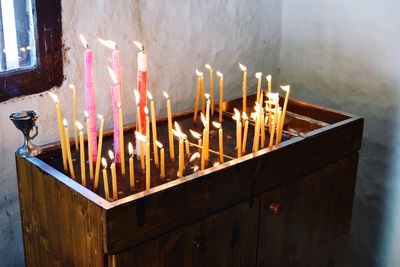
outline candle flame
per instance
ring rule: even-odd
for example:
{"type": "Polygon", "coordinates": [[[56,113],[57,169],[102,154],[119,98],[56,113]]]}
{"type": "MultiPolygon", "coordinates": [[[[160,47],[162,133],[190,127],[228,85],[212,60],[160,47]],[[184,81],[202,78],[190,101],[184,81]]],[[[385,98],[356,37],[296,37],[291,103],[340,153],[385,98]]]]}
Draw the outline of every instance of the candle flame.
{"type": "Polygon", "coordinates": [[[220,163],[218,162],[214,162],[213,167],[220,165],[220,163]]]}
{"type": "Polygon", "coordinates": [[[192,162],[198,158],[200,158],[200,154],[201,153],[197,152],[193,154],[190,159],[189,162],[192,162]]]}
{"type": "Polygon", "coordinates": [[[88,48],[88,44],[86,40],[82,34],[79,34],[80,39],[82,43],[85,48],[88,48]]]}
{"type": "Polygon", "coordinates": [[[201,120],[203,124],[204,127],[206,127],[207,123],[206,119],[203,113],[200,113],[201,120]]]}
{"type": "Polygon", "coordinates": [[[203,72],[200,72],[197,68],[196,70],[196,74],[198,77],[202,77],[203,76],[203,72]]]}
{"type": "Polygon", "coordinates": [[[147,91],[147,96],[151,101],[153,98],[153,97],[151,93],[149,92],[151,91],[147,91]]]}
{"type": "Polygon", "coordinates": [[[76,121],[75,124],[79,131],[82,131],[83,127],[83,125],[78,121],[76,121]]]}
{"type": "Polygon", "coordinates": [[[135,131],[135,135],[138,140],[142,142],[147,142],[147,140],[146,136],[142,134],[137,131],[135,131]]]}
{"type": "Polygon", "coordinates": [[[175,129],[180,135],[182,133],[181,129],[178,123],[175,121],[174,124],[175,129]]]}
{"type": "Polygon", "coordinates": [[[218,77],[222,78],[223,76],[223,74],[219,71],[216,72],[216,73],[218,77]]]}
{"type": "Polygon", "coordinates": [[[108,154],[111,161],[115,160],[114,159],[114,154],[112,150],[108,150],[108,154]]]}
{"type": "Polygon", "coordinates": [[[156,139],[156,144],[158,148],[162,149],[163,148],[163,144],[157,140],[156,139]]]}
{"type": "Polygon", "coordinates": [[[135,99],[136,104],[139,105],[140,99],[140,95],[138,90],[136,89],[134,89],[134,93],[135,99]]]}
{"type": "Polygon", "coordinates": [[[244,120],[248,120],[248,116],[247,116],[246,112],[242,112],[242,117],[244,120]]]}
{"type": "Polygon", "coordinates": [[[163,91],[163,94],[166,99],[169,99],[169,96],[167,92],[165,91],[163,91]]]}
{"type": "Polygon", "coordinates": [[[104,116],[100,114],[98,114],[97,117],[98,119],[103,120],[104,118],[104,116]]]}
{"type": "Polygon", "coordinates": [[[240,119],[240,113],[238,109],[236,108],[234,108],[234,116],[232,118],[237,121],[241,120],[240,119]]]}
{"type": "Polygon", "coordinates": [[[256,78],[259,79],[262,77],[262,72],[257,72],[255,75],[256,78]]]}
{"type": "Polygon", "coordinates": [[[269,83],[271,82],[272,78],[272,76],[271,75],[267,75],[266,78],[269,83]]]}
{"type": "Polygon", "coordinates": [[[104,169],[108,168],[107,167],[107,162],[105,158],[103,157],[102,156],[101,162],[103,166],[104,169]]]}
{"type": "Polygon", "coordinates": [[[107,66],[109,74],[115,86],[117,83],[118,83],[116,75],[114,71],[108,66],[107,66]]]}
{"type": "Polygon", "coordinates": [[[218,129],[221,128],[221,123],[214,121],[212,121],[213,126],[218,129]]]}
{"type": "Polygon", "coordinates": [[[250,115],[251,118],[255,121],[256,121],[258,114],[257,112],[252,112],[250,115]]]}
{"type": "Polygon", "coordinates": [[[97,39],[101,44],[110,49],[115,50],[116,50],[117,46],[117,43],[115,41],[109,40],[105,40],[99,37],[97,39]]]}
{"type": "Polygon", "coordinates": [[[205,64],[205,66],[208,70],[212,70],[212,69],[211,65],[207,64],[205,64]]]}
{"type": "Polygon", "coordinates": [[[208,100],[210,96],[210,94],[206,93],[204,94],[206,99],[208,100]]]}
{"type": "Polygon", "coordinates": [[[67,127],[68,125],[67,121],[64,117],[63,122],[64,127],[67,127]]]}
{"type": "Polygon", "coordinates": [[[290,91],[290,85],[285,85],[287,86],[281,86],[281,89],[287,92],[290,91]]]}
{"type": "Polygon", "coordinates": [[[144,112],[147,116],[149,113],[149,111],[146,105],[144,108],[144,112]]]}
{"type": "Polygon", "coordinates": [[[88,114],[87,110],[84,110],[84,115],[86,120],[87,119],[89,118],[89,114],[88,114]]]}
{"type": "Polygon", "coordinates": [[[131,157],[133,154],[133,146],[131,142],[129,142],[128,145],[128,152],[131,157]]]}
{"type": "Polygon", "coordinates": [[[118,109],[121,109],[122,106],[120,102],[117,102],[117,105],[118,109]]]}
{"type": "Polygon", "coordinates": [[[196,172],[199,170],[199,166],[195,165],[193,168],[193,171],[196,172]]]}
{"type": "Polygon", "coordinates": [[[200,139],[201,138],[201,134],[190,129],[191,130],[189,130],[192,136],[196,139],[200,139]]]}
{"type": "Polygon", "coordinates": [[[76,89],[76,86],[73,84],[69,84],[69,88],[74,89],[76,89]]]}
{"type": "Polygon", "coordinates": [[[240,63],[239,62],[239,66],[242,71],[247,71],[247,67],[240,63]]]}
{"type": "Polygon", "coordinates": [[[141,43],[137,41],[133,41],[133,42],[139,50],[143,52],[144,50],[144,45],[141,43]]]}
{"type": "Polygon", "coordinates": [[[267,93],[267,97],[271,100],[276,100],[274,101],[279,100],[279,93],[267,93]]]}
{"type": "Polygon", "coordinates": [[[49,92],[50,97],[51,97],[56,104],[58,104],[59,103],[58,96],[52,92],[49,92]]]}

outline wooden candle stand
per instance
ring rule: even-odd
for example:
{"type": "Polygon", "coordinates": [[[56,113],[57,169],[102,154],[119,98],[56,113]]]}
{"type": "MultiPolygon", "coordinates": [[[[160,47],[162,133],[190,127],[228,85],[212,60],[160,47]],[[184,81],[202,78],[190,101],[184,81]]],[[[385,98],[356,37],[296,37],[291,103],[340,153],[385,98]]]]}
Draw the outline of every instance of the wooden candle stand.
{"type": "MultiPolygon", "coordinates": [[[[64,174],[59,144],[44,146],[42,156],[16,159],[26,266],[259,266],[342,266],[346,241],[349,233],[359,150],[361,146],[363,119],[353,115],[319,107],[289,99],[282,143],[251,154],[253,129],[249,127],[246,155],[235,159],[235,125],[231,118],[234,108],[241,108],[241,99],[223,102],[224,119],[223,123],[225,163],[212,167],[219,158],[218,154],[210,153],[208,168],[203,171],[194,172],[193,167],[201,162],[187,163],[183,178],[177,178],[178,160],[173,164],[169,161],[167,123],[166,119],[157,120],[158,138],[165,147],[166,178],[159,178],[159,170],[152,161],[151,190],[145,190],[145,173],[141,172],[140,161],[135,159],[135,188],[132,192],[129,187],[129,171],[124,177],[118,172],[118,200],[108,201],[104,198],[102,174],[98,192],[92,192],[92,182],[87,178],[87,187],[80,185],[79,153],[73,152],[76,181],[64,174]]],[[[198,142],[189,135],[189,129],[201,132],[200,119],[197,125],[193,125],[193,112],[185,112],[174,117],[194,145],[198,142]]],[[[210,137],[210,148],[218,153],[218,131],[213,128],[210,137]]],[[[112,147],[112,131],[104,135],[103,155],[112,147]]],[[[125,145],[134,141],[133,128],[125,128],[125,145]]],[[[255,96],[248,96],[248,103],[254,103],[255,96]]],[[[191,144],[191,153],[199,149],[191,144]]],[[[218,120],[218,107],[213,119],[218,120]]],[[[177,142],[174,151],[178,151],[177,142]]]]}

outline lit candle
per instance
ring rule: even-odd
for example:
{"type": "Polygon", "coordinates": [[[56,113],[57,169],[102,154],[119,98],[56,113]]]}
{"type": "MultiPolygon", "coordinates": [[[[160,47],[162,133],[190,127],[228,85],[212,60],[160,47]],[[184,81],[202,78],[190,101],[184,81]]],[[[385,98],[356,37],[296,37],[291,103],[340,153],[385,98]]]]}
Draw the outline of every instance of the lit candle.
{"type": "Polygon", "coordinates": [[[111,161],[112,162],[110,166],[112,178],[112,184],[113,196],[113,200],[117,200],[118,198],[117,180],[116,173],[116,168],[114,159],[114,155],[112,151],[110,150],[108,150],[108,154],[111,161]]]}
{"type": "Polygon", "coordinates": [[[55,93],[50,92],[49,94],[52,98],[54,101],[56,105],[57,118],[59,134],[60,141],[62,154],[62,158],[64,171],[66,171],[68,170],[67,159],[66,147],[65,140],[65,136],[63,126],[63,120],[62,115],[61,108],[57,95],[53,94],[55,93]]]}
{"type": "Polygon", "coordinates": [[[272,147],[274,140],[275,131],[276,125],[277,117],[279,106],[278,99],[274,99],[271,101],[273,106],[274,106],[273,111],[273,113],[275,114],[271,115],[271,129],[270,134],[269,147],[272,147]]]}
{"type": "Polygon", "coordinates": [[[203,142],[202,153],[202,157],[204,157],[204,160],[207,161],[208,159],[208,154],[207,156],[208,150],[208,141],[209,133],[207,129],[207,120],[203,113],[201,113],[201,120],[203,124],[204,128],[203,133],[203,142]]]}
{"type": "Polygon", "coordinates": [[[133,192],[135,187],[134,174],[134,169],[133,152],[133,146],[131,142],[128,143],[129,160],[129,164],[130,188],[131,192],[133,192]]]}
{"type": "Polygon", "coordinates": [[[103,176],[103,181],[105,196],[106,200],[110,200],[109,193],[108,179],[107,172],[107,162],[105,158],[102,158],[101,160],[103,167],[103,172],[102,170],[103,176]]]}
{"type": "Polygon", "coordinates": [[[255,76],[258,80],[257,87],[257,92],[256,101],[259,102],[260,98],[261,89],[262,77],[262,72],[257,72],[255,75],[255,76]]]}
{"type": "Polygon", "coordinates": [[[125,175],[125,153],[124,138],[124,134],[123,125],[124,127],[123,120],[123,111],[121,105],[121,103],[117,103],[118,111],[118,115],[119,121],[118,126],[119,124],[119,138],[120,150],[121,174],[124,175],[125,175]]]}
{"type": "Polygon", "coordinates": [[[266,78],[268,82],[268,92],[271,93],[272,93],[272,81],[271,83],[272,79],[272,76],[271,75],[267,75],[266,78]]]}
{"type": "MultiPolygon", "coordinates": [[[[199,152],[195,152],[190,158],[189,162],[192,162],[199,158],[200,158],[200,154],[199,152]]],[[[197,167],[197,168],[194,168],[194,172],[195,172],[199,169],[198,168],[198,166],[193,166],[196,167],[197,167]]]]}
{"type": "Polygon", "coordinates": [[[206,159],[205,150],[206,152],[206,143],[205,136],[207,135],[206,131],[207,131],[205,127],[203,130],[203,141],[201,153],[201,170],[204,170],[205,169],[206,159]]]}
{"type": "Polygon", "coordinates": [[[92,145],[91,142],[91,138],[89,137],[90,129],[90,119],[87,111],[85,109],[84,113],[86,122],[87,130],[87,135],[88,149],[89,167],[89,176],[91,181],[93,181],[94,176],[93,169],[93,156],[91,152],[92,151],[91,149],[92,145]]]}
{"type": "Polygon", "coordinates": [[[254,127],[254,131],[253,148],[252,152],[257,152],[259,148],[260,132],[260,107],[258,103],[259,102],[256,102],[255,111],[252,115],[254,122],[255,122],[254,127]]]}
{"type": "Polygon", "coordinates": [[[214,112],[214,84],[213,71],[212,67],[208,64],[205,64],[205,67],[209,70],[210,74],[209,73],[210,83],[210,89],[211,105],[211,113],[213,116],[214,112]]]}
{"type": "Polygon", "coordinates": [[[202,145],[201,134],[194,131],[190,129],[191,130],[189,130],[191,134],[194,138],[198,140],[198,142],[199,150],[200,150],[202,145]]]}
{"type": "Polygon", "coordinates": [[[239,65],[240,69],[243,71],[243,81],[242,85],[243,97],[243,102],[242,111],[245,112],[246,112],[247,102],[246,104],[247,98],[247,67],[239,63],[239,65]]]}
{"type": "Polygon", "coordinates": [[[156,141],[157,146],[160,150],[160,177],[162,178],[166,176],[165,173],[165,156],[164,149],[162,143],[161,143],[158,141],[156,141]]]}
{"type": "Polygon", "coordinates": [[[282,112],[282,117],[279,129],[279,142],[281,141],[282,137],[282,133],[284,125],[285,118],[287,109],[288,102],[290,91],[290,85],[285,85],[287,86],[281,86],[281,89],[285,91],[286,93],[285,99],[282,112]]]}
{"type": "Polygon", "coordinates": [[[79,130],[79,134],[80,150],[80,159],[81,177],[81,181],[82,185],[86,187],[86,179],[85,160],[84,142],[83,131],[83,127],[81,123],[77,121],[75,121],[76,128],[79,130]]]}
{"type": "Polygon", "coordinates": [[[244,121],[244,128],[242,144],[242,153],[245,154],[246,152],[247,142],[248,128],[249,122],[247,114],[244,112],[242,112],[242,117],[244,121]]]}
{"type": "Polygon", "coordinates": [[[206,152],[205,150],[206,160],[210,159],[209,158],[209,143],[210,125],[210,96],[209,94],[205,94],[206,100],[207,98],[206,113],[206,130],[207,128],[206,135],[206,152]]]}
{"type": "Polygon", "coordinates": [[[146,190],[149,190],[151,188],[150,179],[151,174],[150,171],[150,142],[148,138],[146,138],[146,190]]]}
{"type": "MultiPolygon", "coordinates": [[[[261,139],[261,148],[264,148],[265,146],[265,142],[266,138],[265,133],[265,116],[263,107],[260,104],[260,123],[261,139]]],[[[262,98],[262,95],[261,96],[262,98]]]]}
{"type": "Polygon", "coordinates": [[[153,148],[154,162],[155,166],[158,166],[159,164],[159,159],[158,150],[156,142],[157,138],[157,130],[156,123],[155,108],[153,98],[151,93],[148,91],[147,93],[150,100],[151,116],[152,132],[153,144],[153,148]]]}
{"type": "Polygon", "coordinates": [[[170,159],[173,160],[174,158],[174,143],[172,129],[172,117],[171,104],[168,93],[167,93],[164,91],[163,93],[165,98],[167,99],[167,105],[168,129],[169,143],[170,159]]]}
{"type": "Polygon", "coordinates": [[[121,162],[120,153],[121,153],[120,148],[121,148],[120,141],[120,135],[119,118],[118,103],[122,103],[119,94],[119,89],[117,85],[117,80],[116,75],[113,70],[109,67],[107,67],[108,69],[109,74],[113,82],[113,84],[111,87],[112,111],[113,109],[113,147],[115,159],[114,162],[119,163],[121,162]]]}
{"type": "Polygon", "coordinates": [[[147,104],[147,55],[144,51],[144,45],[136,41],[134,41],[134,44],[138,47],[140,51],[138,52],[137,59],[138,68],[137,75],[137,89],[139,92],[140,96],[140,100],[139,104],[140,108],[140,113],[142,130],[141,132],[142,134],[146,134],[145,123],[145,118],[146,114],[144,113],[144,109],[147,104]]]}
{"type": "Polygon", "coordinates": [[[201,100],[203,101],[201,101],[202,105],[202,113],[205,113],[205,95],[204,80],[204,76],[202,76],[200,77],[201,83],[201,98],[202,96],[201,100]]]}
{"type": "MultiPolygon", "coordinates": [[[[270,99],[269,95],[272,94],[272,77],[271,75],[267,75],[266,78],[268,82],[268,91],[267,95],[268,99],[270,99]]],[[[268,105],[269,110],[268,117],[269,132],[271,133],[271,125],[272,121],[271,116],[271,105],[268,105]]]]}
{"type": "Polygon", "coordinates": [[[73,164],[72,159],[71,151],[70,146],[70,142],[68,128],[67,120],[64,117],[63,121],[64,127],[64,134],[65,138],[67,155],[68,163],[69,168],[71,176],[74,180],[76,179],[75,176],[73,164]]]}
{"type": "Polygon", "coordinates": [[[197,84],[195,100],[194,114],[193,121],[197,121],[197,117],[198,111],[199,100],[201,88],[201,78],[203,75],[204,74],[197,69],[196,70],[196,74],[198,78],[197,79],[197,84]]]}
{"type": "Polygon", "coordinates": [[[271,134],[272,128],[272,113],[273,107],[271,106],[275,106],[274,104],[277,100],[279,103],[279,94],[277,93],[272,93],[268,92],[267,95],[268,100],[266,102],[266,107],[268,107],[268,119],[269,131],[271,134]]]}
{"type": "Polygon", "coordinates": [[[279,142],[279,130],[281,118],[282,112],[282,108],[280,107],[279,106],[278,111],[276,115],[276,123],[275,125],[276,131],[275,144],[278,144],[279,142]]]}
{"type": "Polygon", "coordinates": [[[178,123],[176,122],[174,123],[175,127],[175,131],[174,132],[175,136],[179,138],[179,171],[178,176],[182,178],[183,177],[184,163],[184,142],[182,136],[182,132],[180,127],[178,123]]]}
{"type": "Polygon", "coordinates": [[[100,124],[99,141],[97,151],[98,151],[97,156],[95,172],[94,185],[94,191],[97,192],[99,179],[100,165],[100,160],[102,152],[103,133],[104,127],[104,117],[101,115],[99,113],[97,117],[100,119],[100,124]]]}
{"type": "Polygon", "coordinates": [[[218,130],[219,134],[219,162],[222,163],[224,162],[223,155],[223,132],[221,123],[215,122],[213,121],[212,123],[215,128],[220,129],[218,130]]]}
{"type": "Polygon", "coordinates": [[[224,93],[224,81],[223,74],[221,72],[217,71],[216,73],[217,75],[220,79],[219,88],[220,92],[219,105],[219,122],[222,122],[223,105],[224,93]]]}
{"type": "Polygon", "coordinates": [[[86,109],[89,115],[91,123],[91,127],[89,136],[91,139],[92,149],[91,154],[92,152],[92,158],[97,159],[97,142],[96,123],[94,123],[96,120],[96,94],[94,78],[93,63],[93,56],[92,52],[89,48],[87,43],[82,34],[80,36],[82,43],[86,49],[84,53],[85,65],[85,82],[86,104],[86,109]]]}
{"type": "Polygon", "coordinates": [[[236,134],[237,156],[238,158],[241,157],[242,149],[242,125],[240,115],[240,113],[235,107],[234,112],[234,116],[232,117],[236,122],[236,134]]]}
{"type": "MultiPolygon", "coordinates": [[[[72,90],[73,98],[73,120],[74,122],[77,121],[77,100],[76,89],[75,85],[71,84],[69,84],[69,86],[72,90]]],[[[75,147],[77,151],[79,150],[78,135],[78,130],[76,125],[74,123],[74,131],[75,147]]]]}

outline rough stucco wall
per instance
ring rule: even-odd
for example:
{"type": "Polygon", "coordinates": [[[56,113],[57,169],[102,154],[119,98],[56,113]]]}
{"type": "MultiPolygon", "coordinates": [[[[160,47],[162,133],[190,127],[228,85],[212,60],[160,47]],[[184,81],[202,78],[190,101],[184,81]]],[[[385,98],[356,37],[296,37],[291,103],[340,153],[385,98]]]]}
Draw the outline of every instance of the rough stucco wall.
{"type": "MultiPolygon", "coordinates": [[[[182,111],[192,107],[194,100],[195,79],[194,69],[208,63],[222,71],[225,75],[226,99],[241,95],[241,72],[237,65],[239,61],[247,65],[251,76],[257,71],[274,74],[279,57],[279,46],[281,6],[280,0],[254,1],[229,1],[225,0],[207,1],[169,1],[157,0],[137,1],[121,0],[116,1],[96,0],[63,1],[63,37],[66,48],[64,66],[64,72],[66,79],[62,87],[54,90],[60,97],[66,118],[72,122],[72,113],[70,108],[72,104],[71,93],[67,83],[76,83],[78,90],[78,107],[81,111],[84,107],[83,74],[83,48],[78,37],[79,32],[84,34],[95,54],[95,73],[97,92],[97,112],[106,115],[106,128],[111,129],[111,109],[109,95],[110,80],[106,68],[111,52],[95,41],[98,36],[117,41],[122,54],[124,94],[124,115],[126,123],[131,123],[134,117],[133,108],[128,108],[134,103],[132,90],[136,84],[136,49],[131,42],[135,39],[144,43],[149,54],[150,91],[154,94],[158,114],[165,114],[162,92],[167,89],[172,99],[174,112],[182,111]]],[[[20,219],[14,159],[14,151],[22,142],[22,136],[7,118],[11,112],[29,108],[37,109],[40,113],[39,124],[40,133],[35,143],[44,144],[58,140],[54,104],[46,93],[0,103],[0,158],[0,261],[2,266],[23,266],[23,249],[20,226],[20,219]]],[[[82,113],[77,120],[83,120],[82,113]]],[[[250,84],[256,84],[253,78],[250,84]]]]}
{"type": "Polygon", "coordinates": [[[293,97],[352,113],[365,117],[364,139],[361,154],[353,213],[352,233],[348,257],[348,266],[400,266],[400,250],[398,245],[400,237],[398,226],[400,222],[399,199],[395,197],[400,191],[399,170],[393,168],[400,163],[399,146],[398,123],[400,92],[400,74],[399,70],[400,46],[400,18],[399,14],[400,2],[392,0],[374,1],[360,1],[331,0],[325,1],[303,0],[283,0],[282,28],[280,60],[280,82],[293,84],[293,97]]]}

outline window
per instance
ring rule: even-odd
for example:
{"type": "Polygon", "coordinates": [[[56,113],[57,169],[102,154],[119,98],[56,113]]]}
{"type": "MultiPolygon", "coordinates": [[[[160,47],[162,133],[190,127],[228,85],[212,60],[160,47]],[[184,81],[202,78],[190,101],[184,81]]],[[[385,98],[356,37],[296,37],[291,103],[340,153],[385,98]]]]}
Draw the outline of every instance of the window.
{"type": "Polygon", "coordinates": [[[61,13],[61,4],[60,0],[0,0],[0,101],[4,101],[13,97],[38,93],[50,89],[51,87],[61,85],[63,79],[62,68],[61,13]]]}

